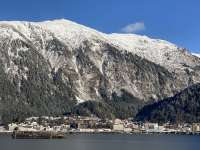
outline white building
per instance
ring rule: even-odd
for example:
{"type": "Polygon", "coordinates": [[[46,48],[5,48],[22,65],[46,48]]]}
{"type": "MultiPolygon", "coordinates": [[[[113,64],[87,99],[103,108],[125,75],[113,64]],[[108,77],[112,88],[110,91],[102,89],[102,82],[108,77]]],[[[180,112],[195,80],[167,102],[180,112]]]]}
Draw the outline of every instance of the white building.
{"type": "Polygon", "coordinates": [[[133,131],[132,128],[124,128],[124,132],[129,133],[133,131]]]}
{"type": "Polygon", "coordinates": [[[148,132],[155,132],[159,131],[159,127],[158,123],[145,123],[144,125],[144,129],[148,132]]]}
{"type": "Polygon", "coordinates": [[[79,129],[79,132],[84,132],[88,133],[95,132],[95,129],[79,129]]]}
{"type": "Polygon", "coordinates": [[[195,132],[200,132],[200,123],[193,123],[192,126],[192,131],[195,132]]]}
{"type": "Polygon", "coordinates": [[[115,119],[113,125],[113,131],[117,131],[120,132],[124,131],[124,126],[123,122],[119,119],[115,119]]]}
{"type": "Polygon", "coordinates": [[[6,130],[4,126],[0,126],[0,132],[5,132],[6,130]]]}
{"type": "Polygon", "coordinates": [[[13,131],[19,126],[17,124],[13,123],[9,124],[8,127],[9,131],[13,131]]]}

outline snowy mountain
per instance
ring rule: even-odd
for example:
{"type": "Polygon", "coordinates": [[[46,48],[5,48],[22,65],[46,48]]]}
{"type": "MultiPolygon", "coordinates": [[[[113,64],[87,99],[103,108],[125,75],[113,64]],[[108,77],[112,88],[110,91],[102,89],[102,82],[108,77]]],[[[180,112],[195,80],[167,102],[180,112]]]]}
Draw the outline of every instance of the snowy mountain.
{"type": "Polygon", "coordinates": [[[192,55],[199,57],[200,57],[200,54],[196,53],[192,53],[192,55]]]}
{"type": "Polygon", "coordinates": [[[119,116],[118,112],[124,112],[125,116],[119,117],[127,117],[135,114],[138,108],[147,102],[154,101],[170,96],[192,84],[200,82],[200,59],[192,55],[186,50],[166,41],[151,38],[144,36],[129,34],[105,34],[84,26],[67,20],[54,20],[56,21],[34,22],[21,22],[17,21],[9,22],[0,22],[0,80],[0,111],[2,118],[19,119],[19,112],[21,117],[25,116],[36,115],[59,114],[73,110],[73,108],[81,103],[88,101],[103,103],[110,108],[114,116],[119,116]]]}

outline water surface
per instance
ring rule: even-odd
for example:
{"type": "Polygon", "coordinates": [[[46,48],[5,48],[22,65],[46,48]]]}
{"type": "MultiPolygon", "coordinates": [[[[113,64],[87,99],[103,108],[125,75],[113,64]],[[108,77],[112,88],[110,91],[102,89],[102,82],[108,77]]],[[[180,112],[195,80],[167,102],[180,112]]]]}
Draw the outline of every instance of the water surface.
{"type": "Polygon", "coordinates": [[[108,135],[100,134],[80,134],[76,135],[69,135],[64,139],[45,140],[37,139],[11,139],[9,135],[0,136],[0,150],[198,150],[200,147],[200,136],[174,135],[136,135],[114,134],[106,134],[108,135]]]}

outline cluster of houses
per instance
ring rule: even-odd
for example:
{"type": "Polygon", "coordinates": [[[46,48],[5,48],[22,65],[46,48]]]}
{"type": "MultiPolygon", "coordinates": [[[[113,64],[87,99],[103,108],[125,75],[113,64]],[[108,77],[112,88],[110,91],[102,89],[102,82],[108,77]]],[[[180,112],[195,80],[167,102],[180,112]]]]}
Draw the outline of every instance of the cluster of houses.
{"type": "Polygon", "coordinates": [[[128,120],[122,120],[116,119],[113,124],[113,131],[125,132],[136,133],[200,133],[200,123],[186,124],[187,123],[181,124],[174,124],[166,123],[161,125],[157,123],[152,123],[148,122],[144,123],[133,122],[128,120]]]}
{"type": "MultiPolygon", "coordinates": [[[[15,130],[24,131],[50,131],[61,132],[88,133],[110,133],[114,132],[121,133],[200,133],[200,123],[188,124],[172,124],[168,123],[161,125],[157,123],[147,123],[135,122],[131,119],[127,119],[123,120],[117,119],[112,120],[106,119],[103,120],[93,116],[91,117],[76,116],[70,117],[49,117],[43,116],[45,117],[35,117],[27,118],[24,122],[20,123],[12,123],[8,125],[7,130],[7,131],[12,132],[15,130]]],[[[0,130],[4,130],[1,127],[0,130]]]]}

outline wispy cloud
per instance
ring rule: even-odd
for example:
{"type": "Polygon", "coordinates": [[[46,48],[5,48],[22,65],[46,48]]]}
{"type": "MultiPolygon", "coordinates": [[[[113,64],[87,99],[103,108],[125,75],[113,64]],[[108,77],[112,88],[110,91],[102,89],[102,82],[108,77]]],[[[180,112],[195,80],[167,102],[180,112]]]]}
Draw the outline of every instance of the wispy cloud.
{"type": "Polygon", "coordinates": [[[142,31],[144,31],[146,27],[144,26],[146,25],[142,22],[138,22],[131,24],[127,25],[121,29],[122,32],[127,33],[134,33],[142,31]]]}

